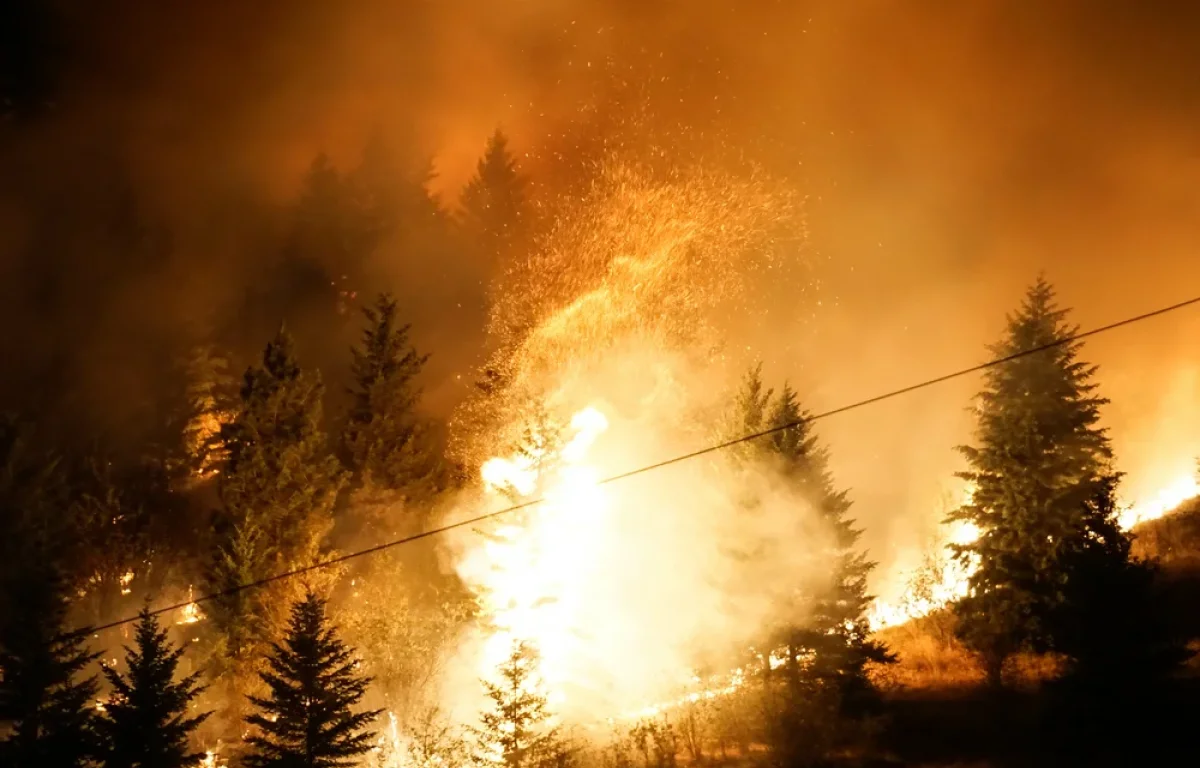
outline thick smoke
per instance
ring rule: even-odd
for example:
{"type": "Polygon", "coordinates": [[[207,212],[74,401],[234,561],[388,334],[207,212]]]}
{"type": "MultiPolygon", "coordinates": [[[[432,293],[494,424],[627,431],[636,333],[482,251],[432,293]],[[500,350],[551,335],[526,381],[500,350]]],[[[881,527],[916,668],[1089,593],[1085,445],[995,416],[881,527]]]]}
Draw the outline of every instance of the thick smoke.
{"type": "MultiPolygon", "coordinates": [[[[405,137],[437,160],[439,190],[451,201],[493,127],[505,126],[536,171],[575,145],[580,114],[604,114],[607,85],[620,80],[645,87],[660,118],[789,177],[809,196],[810,244],[823,261],[820,308],[774,292],[770,274],[755,282],[774,319],[748,342],[772,379],[790,377],[811,409],[820,410],[980,360],[1025,284],[1044,268],[1085,327],[1176,300],[1197,282],[1200,215],[1196,194],[1197,13],[1178,4],[1042,3],[1000,0],[961,4],[875,0],[864,3],[567,1],[160,3],[121,0],[100,4],[35,4],[53,11],[28,29],[5,24],[6,40],[34,40],[6,59],[5,87],[25,111],[0,128],[0,225],[6,402],[59,414],[85,412],[118,434],[149,418],[142,407],[171,382],[157,365],[195,322],[232,318],[248,284],[262,281],[280,211],[318,150],[350,166],[373,133],[405,137]],[[170,233],[169,258],[104,246],[124,194],[129,209],[170,233]],[[46,395],[75,385],[93,394],[71,410],[46,395]],[[240,221],[265,209],[268,232],[245,232],[240,221]]],[[[884,562],[916,538],[957,461],[950,447],[967,436],[970,380],[823,423],[840,481],[850,487],[873,554],[884,562]]],[[[1192,312],[1089,341],[1085,355],[1099,363],[1115,445],[1133,494],[1159,481],[1140,479],[1169,463],[1184,471],[1197,451],[1191,360],[1199,318],[1192,312]]],[[[393,289],[407,305],[418,345],[435,352],[427,388],[443,413],[462,397],[477,348],[486,264],[442,263],[388,248],[377,254],[379,287],[393,289]]]]}
{"type": "MultiPolygon", "coordinates": [[[[450,565],[483,602],[482,622],[466,636],[446,686],[451,705],[468,714],[479,706],[477,676],[489,674],[506,652],[508,634],[533,642],[543,656],[543,673],[562,714],[580,723],[618,716],[670,698],[707,662],[711,671],[726,671],[744,662],[747,647],[763,639],[774,621],[803,620],[811,596],[827,591],[829,534],[810,505],[768,465],[739,463],[736,452],[703,458],[597,488],[572,473],[591,472],[593,480],[641,467],[736,433],[733,390],[748,364],[747,353],[728,341],[729,316],[769,317],[769,308],[755,304],[750,277],[768,270],[806,300],[810,275],[798,200],[777,182],[696,168],[677,168],[668,173],[610,158],[586,195],[558,201],[554,225],[536,245],[534,257],[513,267],[498,283],[490,328],[498,348],[490,366],[500,372],[498,388],[465,405],[456,424],[465,461],[476,465],[488,456],[528,458],[537,475],[516,497],[546,494],[546,503],[472,531],[459,531],[446,551],[450,565]],[[571,415],[592,408],[608,422],[583,455],[574,455],[571,415]],[[568,466],[560,471],[553,464],[560,454],[568,466]]],[[[451,511],[455,520],[510,501],[494,495],[451,511]]]]}

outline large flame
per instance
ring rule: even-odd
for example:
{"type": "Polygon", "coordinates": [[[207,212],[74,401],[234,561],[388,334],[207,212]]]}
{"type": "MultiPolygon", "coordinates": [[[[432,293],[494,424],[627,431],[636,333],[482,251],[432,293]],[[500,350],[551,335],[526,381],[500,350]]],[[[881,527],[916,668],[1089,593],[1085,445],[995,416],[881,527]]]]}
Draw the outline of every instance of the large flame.
{"type": "Polygon", "coordinates": [[[539,674],[559,701],[573,682],[573,662],[584,626],[588,580],[598,578],[604,541],[609,535],[605,491],[598,485],[599,471],[586,463],[589,449],[609,425],[602,412],[591,406],[576,413],[570,421],[571,438],[555,456],[547,456],[542,448],[488,461],[482,466],[482,476],[488,493],[527,498],[544,488],[544,502],[528,509],[522,520],[505,524],[492,531],[487,542],[468,557],[461,570],[470,583],[479,585],[480,603],[493,628],[480,659],[480,676],[490,677],[518,641],[528,643],[538,651],[541,665],[539,674]]]}

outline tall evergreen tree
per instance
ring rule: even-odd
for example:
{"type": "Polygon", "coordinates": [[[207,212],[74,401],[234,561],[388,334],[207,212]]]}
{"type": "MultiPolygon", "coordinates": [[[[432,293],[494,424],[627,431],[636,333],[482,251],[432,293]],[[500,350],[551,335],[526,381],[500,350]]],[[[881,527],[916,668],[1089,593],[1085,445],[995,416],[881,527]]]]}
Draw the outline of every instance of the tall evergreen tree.
{"type": "Polygon", "coordinates": [[[382,294],[374,305],[363,310],[367,323],[360,346],[352,348],[353,400],[342,442],[348,463],[362,484],[402,493],[406,501],[413,502],[426,498],[434,490],[436,466],[427,425],[415,411],[420,393],[415,380],[429,356],[417,353],[409,341],[409,325],[400,325],[396,315],[397,303],[390,295],[382,294]]]}
{"type": "Polygon", "coordinates": [[[366,693],[370,680],[357,673],[358,663],[327,621],[325,601],[310,592],[293,607],[287,636],[283,644],[275,644],[268,660],[269,669],[260,675],[269,690],[269,697],[250,697],[258,711],[245,720],[257,731],[246,740],[252,749],[244,762],[251,768],[332,768],[355,765],[356,758],[370,751],[373,734],[365,729],[381,711],[352,712],[366,693]]]}
{"type": "Polygon", "coordinates": [[[502,764],[507,768],[546,768],[564,763],[568,754],[566,745],[558,729],[551,726],[546,696],[537,689],[534,677],[538,657],[535,649],[523,642],[515,642],[509,657],[498,667],[499,681],[482,681],[491,707],[480,714],[480,726],[473,729],[477,762],[482,765],[502,764]]]}
{"type": "Polygon", "coordinates": [[[34,449],[21,425],[11,418],[0,419],[0,568],[0,723],[8,723],[7,733],[0,737],[0,765],[15,768],[65,768],[83,765],[94,752],[93,701],[97,688],[95,680],[82,675],[96,657],[85,649],[82,635],[67,634],[68,598],[74,585],[69,584],[60,565],[71,557],[81,533],[72,528],[75,516],[64,514],[69,504],[64,475],[57,460],[34,449]]]}
{"type": "MultiPolygon", "coordinates": [[[[241,585],[315,562],[333,524],[333,507],[343,482],[343,472],[329,448],[321,426],[323,386],[319,374],[302,370],[296,360],[291,337],[283,328],[267,346],[261,364],[246,371],[234,417],[219,430],[226,455],[217,482],[221,506],[215,515],[216,549],[206,575],[209,590],[218,593],[236,590],[241,585]]],[[[263,589],[236,592],[208,604],[209,625],[215,631],[217,670],[238,696],[254,680],[251,671],[274,627],[282,623],[279,605],[286,605],[291,586],[281,582],[263,589]]]]}
{"type": "Polygon", "coordinates": [[[1064,342],[1078,330],[1067,322],[1067,310],[1057,307],[1051,285],[1041,276],[1027,292],[1019,310],[1010,316],[1004,338],[989,349],[998,358],[1056,345],[989,369],[977,401],[976,445],[959,447],[970,468],[959,475],[975,488],[971,502],[952,513],[948,519],[973,524],[981,532],[976,541],[958,547],[958,557],[978,559],[978,567],[970,578],[970,595],[957,605],[958,631],[964,642],[982,657],[990,683],[1000,685],[1005,660],[1020,649],[1044,650],[1053,646],[1048,617],[1063,601],[1070,578],[1067,556],[1093,537],[1112,535],[1103,507],[1092,502],[1118,479],[1111,465],[1112,453],[1106,431],[1099,426],[1101,407],[1108,401],[1096,395],[1095,367],[1078,360],[1081,342],[1064,342]]]}
{"type": "Polygon", "coordinates": [[[188,738],[211,713],[191,715],[188,708],[202,690],[196,673],[177,682],[175,676],[182,649],[172,648],[156,617],[143,609],[135,628],[135,647],[124,649],[127,672],[123,675],[107,664],[102,668],[112,690],[98,723],[103,742],[105,768],[181,768],[200,764],[205,754],[191,751],[188,738]]]}
{"type": "Polygon", "coordinates": [[[503,258],[524,236],[528,222],[529,213],[526,202],[526,180],[519,172],[514,158],[508,148],[508,138],[498,129],[488,141],[483,157],[478,162],[476,172],[462,192],[461,203],[465,227],[486,257],[493,259],[503,258]]]}
{"type": "Polygon", "coordinates": [[[275,556],[271,566],[283,569],[309,563],[315,558],[332,523],[333,505],[343,481],[343,472],[331,452],[322,427],[322,400],[324,389],[319,373],[302,370],[296,359],[292,337],[282,328],[266,347],[261,364],[246,371],[235,416],[219,431],[227,453],[219,486],[224,519],[235,524],[251,523],[262,529],[275,556]]]}
{"type": "MultiPolygon", "coordinates": [[[[803,624],[786,624],[774,640],[788,648],[787,658],[808,657],[804,677],[831,685],[837,692],[840,706],[848,713],[861,714],[874,702],[874,691],[866,678],[865,667],[869,662],[886,663],[893,659],[881,644],[869,638],[866,614],[871,598],[866,591],[867,578],[874,565],[857,546],[861,533],[848,515],[852,505],[845,491],[837,490],[830,470],[828,450],[819,443],[807,413],[800,405],[796,393],[786,383],[778,395],[763,386],[760,366],[748,372],[738,396],[736,425],[740,435],[793,425],[747,444],[751,459],[770,463],[817,512],[833,541],[828,555],[832,588],[812,598],[809,614],[803,624]]],[[[793,672],[799,673],[799,666],[790,665],[793,672]]]]}
{"type": "Polygon", "coordinates": [[[88,764],[97,751],[94,701],[98,689],[95,677],[82,677],[86,669],[100,655],[87,652],[82,635],[69,633],[65,627],[68,608],[65,583],[55,566],[43,559],[30,562],[19,579],[3,584],[3,613],[0,617],[0,720],[10,723],[10,733],[0,743],[0,764],[10,768],[77,768],[88,764]]]}

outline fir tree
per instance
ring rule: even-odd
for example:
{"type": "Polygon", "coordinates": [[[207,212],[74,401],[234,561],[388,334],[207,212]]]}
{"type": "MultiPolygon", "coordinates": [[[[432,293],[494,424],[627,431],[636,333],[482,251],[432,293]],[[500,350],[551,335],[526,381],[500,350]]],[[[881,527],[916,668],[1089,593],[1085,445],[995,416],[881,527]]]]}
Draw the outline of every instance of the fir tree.
{"type": "Polygon", "coordinates": [[[94,751],[93,701],[97,688],[95,680],[81,675],[97,656],[86,652],[82,635],[67,633],[68,596],[73,588],[60,565],[74,556],[81,533],[73,528],[75,516],[62,513],[68,507],[67,482],[57,460],[32,448],[25,429],[11,418],[0,419],[0,568],[0,723],[8,723],[7,733],[0,737],[0,765],[13,768],[71,768],[85,764],[94,751]]]}
{"type": "Polygon", "coordinates": [[[221,429],[230,420],[232,400],[236,394],[235,382],[228,372],[228,361],[209,344],[201,344],[194,347],[186,363],[186,415],[183,427],[183,450],[189,476],[202,480],[218,469],[224,457],[220,436],[221,429]]]}
{"type": "Polygon", "coordinates": [[[0,764],[10,768],[75,768],[88,764],[97,751],[94,721],[97,684],[94,677],[82,677],[85,670],[100,655],[87,652],[81,634],[67,632],[65,625],[68,607],[65,584],[57,569],[43,558],[39,563],[30,561],[20,578],[3,583],[4,609],[0,618],[0,721],[10,722],[10,732],[0,744],[0,764]]]}
{"type": "Polygon", "coordinates": [[[508,148],[508,138],[498,129],[488,141],[483,157],[478,162],[476,172],[464,189],[461,198],[464,223],[484,254],[490,258],[504,258],[523,236],[528,217],[525,195],[526,180],[519,172],[515,161],[508,148]]]}
{"type": "Polygon", "coordinates": [[[381,711],[352,712],[366,693],[370,680],[357,672],[358,663],[328,624],[325,601],[309,592],[303,600],[294,605],[286,639],[282,645],[276,643],[268,660],[269,669],[260,675],[269,690],[269,697],[250,697],[258,711],[245,720],[257,731],[246,740],[252,749],[244,762],[251,768],[331,768],[355,765],[355,759],[370,750],[373,734],[365,729],[381,711]]]}
{"type": "Polygon", "coordinates": [[[435,460],[431,453],[427,424],[415,412],[420,393],[414,382],[429,356],[417,353],[408,340],[409,326],[399,324],[396,315],[397,304],[393,298],[385,294],[380,296],[373,307],[363,308],[367,323],[361,345],[352,350],[353,398],[343,442],[349,465],[362,484],[402,493],[408,503],[425,498],[435,489],[435,460]]]}
{"type": "MultiPolygon", "coordinates": [[[[893,659],[881,644],[870,639],[865,613],[872,598],[866,592],[866,580],[874,565],[856,548],[861,534],[848,514],[852,505],[845,491],[836,489],[829,467],[828,451],[819,443],[806,411],[801,408],[796,393],[786,383],[778,395],[762,385],[760,366],[747,374],[737,400],[738,427],[743,435],[793,425],[748,443],[753,459],[770,463],[816,511],[832,539],[830,557],[831,590],[814,598],[804,624],[784,626],[776,640],[788,648],[787,658],[810,657],[804,675],[812,680],[830,684],[837,692],[843,710],[860,715],[875,702],[874,691],[866,679],[865,668],[869,662],[886,663],[893,659]]],[[[800,668],[792,663],[792,671],[798,673],[800,668]]]]}
{"type": "Polygon", "coordinates": [[[419,162],[413,155],[399,156],[376,134],[366,144],[359,165],[348,176],[346,183],[353,197],[353,201],[373,243],[379,243],[391,236],[401,235],[409,248],[429,245],[426,239],[444,225],[444,215],[436,198],[429,191],[436,174],[431,161],[419,162]]]}
{"type": "Polygon", "coordinates": [[[343,482],[343,473],[330,451],[322,427],[322,398],[325,391],[319,374],[302,370],[296,360],[292,339],[283,328],[266,347],[261,366],[252,367],[245,376],[235,416],[219,431],[227,452],[219,487],[225,520],[236,525],[251,525],[263,531],[273,556],[269,565],[282,570],[313,562],[332,524],[332,507],[343,482]]]}
{"type": "Polygon", "coordinates": [[[202,690],[196,673],[176,683],[175,676],[182,649],[172,648],[156,618],[143,608],[135,629],[135,647],[124,649],[127,672],[123,675],[105,664],[103,672],[113,690],[97,723],[104,738],[105,768],[179,768],[198,765],[205,754],[190,751],[189,737],[210,714],[189,715],[189,706],[202,690]]]}
{"type": "MultiPolygon", "coordinates": [[[[333,508],[344,478],[339,463],[329,450],[321,425],[323,388],[319,374],[302,370],[295,359],[291,337],[282,328],[265,350],[262,363],[246,372],[233,418],[219,431],[226,455],[217,482],[221,506],[214,519],[216,546],[206,574],[208,591],[229,594],[210,603],[207,610],[214,636],[214,662],[220,678],[233,689],[227,693],[239,701],[255,678],[251,672],[274,628],[284,620],[279,607],[286,604],[292,587],[283,582],[252,591],[238,590],[242,585],[315,562],[333,524],[333,508]]],[[[227,715],[240,719],[234,704],[227,715]]]]}
{"type": "Polygon", "coordinates": [[[1108,478],[1088,504],[1092,535],[1075,539],[1063,558],[1062,569],[1068,576],[1062,598],[1046,621],[1053,649],[1067,657],[1066,672],[1048,686],[1049,722],[1056,744],[1073,765],[1101,765],[1170,764],[1169,753],[1178,751],[1178,745],[1161,734],[1187,730],[1186,705],[1192,693],[1178,685],[1175,678],[1194,653],[1187,647],[1187,636],[1172,618],[1155,565],[1131,559],[1131,537],[1118,526],[1118,510],[1115,498],[1115,478],[1108,478]],[[1109,734],[1098,742],[1096,733],[1109,734]]]}
{"type": "Polygon", "coordinates": [[[506,768],[544,768],[565,763],[568,751],[558,729],[549,725],[550,716],[546,698],[537,688],[535,674],[538,658],[536,651],[525,642],[514,642],[510,655],[498,668],[499,682],[482,681],[491,708],[480,714],[480,726],[471,730],[475,741],[476,761],[482,765],[502,765],[506,768]]]}
{"type": "Polygon", "coordinates": [[[978,558],[979,565],[970,578],[970,595],[957,605],[959,636],[982,657],[991,684],[1000,685],[1005,660],[1020,649],[1044,650],[1053,646],[1046,620],[1063,599],[1070,578],[1065,557],[1093,536],[1105,537],[1109,524],[1099,506],[1091,502],[1118,479],[1111,467],[1112,453],[1105,430],[1099,426],[1100,409],[1107,401],[1095,394],[1095,368],[1078,360],[1081,342],[1064,342],[1078,330],[1066,321],[1067,311],[1056,306],[1052,286],[1040,277],[1027,293],[1019,310],[1009,318],[1005,336],[989,350],[998,358],[1056,345],[987,370],[984,390],[978,395],[975,445],[960,447],[970,469],[959,474],[975,488],[971,502],[952,513],[948,519],[974,524],[981,533],[975,542],[958,547],[958,557],[978,558]]]}

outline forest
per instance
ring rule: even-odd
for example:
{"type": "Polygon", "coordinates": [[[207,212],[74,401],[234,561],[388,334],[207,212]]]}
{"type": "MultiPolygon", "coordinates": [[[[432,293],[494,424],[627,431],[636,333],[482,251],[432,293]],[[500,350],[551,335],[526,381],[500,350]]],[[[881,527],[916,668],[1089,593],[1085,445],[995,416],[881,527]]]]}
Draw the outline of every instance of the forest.
{"type": "Polygon", "coordinates": [[[746,123],[712,106],[680,111],[726,64],[706,58],[694,81],[676,82],[645,48],[614,49],[568,116],[480,133],[464,180],[442,176],[437,148],[411,124],[359,126],[354,141],[308,152],[276,195],[234,174],[161,162],[163,200],[120,134],[81,131],[90,108],[77,61],[49,44],[64,12],[30,0],[5,40],[0,159],[0,259],[6,272],[0,430],[0,766],[7,768],[317,768],[615,768],[865,766],[1172,765],[1194,752],[1187,726],[1200,709],[1200,491],[1195,472],[1152,512],[1127,490],[1131,471],[1110,414],[1138,406],[1093,353],[1182,321],[1200,299],[1106,307],[1108,326],[1083,325],[1060,295],[1087,296],[1050,257],[989,293],[1005,310],[979,313],[990,343],[958,352],[972,367],[897,365],[898,380],[861,371],[864,388],[848,388],[821,356],[848,277],[831,271],[819,231],[824,209],[789,164],[778,134],[748,142],[746,123]],[[869,439],[901,422],[871,413],[929,391],[964,413],[966,431],[910,435],[913,453],[953,451],[952,498],[938,515],[917,566],[901,573],[882,543],[912,521],[886,493],[847,482],[847,456],[893,478],[914,466],[869,439]],[[836,420],[850,410],[871,425],[849,439],[836,420]]]}

